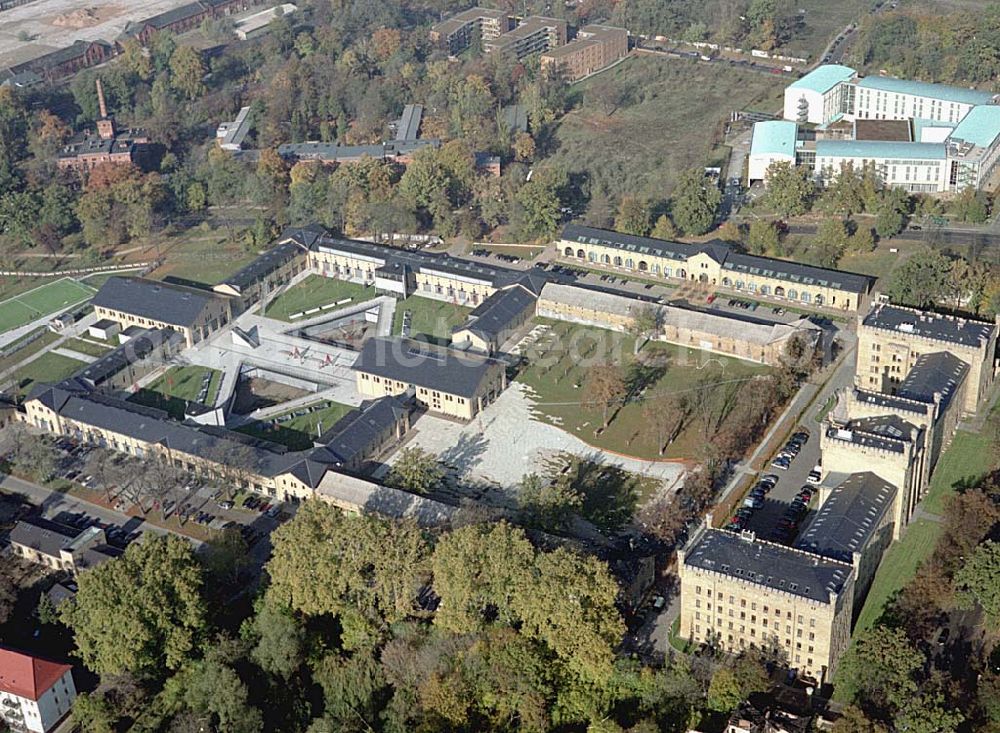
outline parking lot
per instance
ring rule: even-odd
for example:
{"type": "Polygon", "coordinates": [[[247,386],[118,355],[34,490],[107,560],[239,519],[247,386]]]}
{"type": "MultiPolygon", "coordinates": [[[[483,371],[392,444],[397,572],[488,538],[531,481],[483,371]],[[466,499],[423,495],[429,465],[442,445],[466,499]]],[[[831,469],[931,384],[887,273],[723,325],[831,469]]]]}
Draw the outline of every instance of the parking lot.
{"type": "MultiPolygon", "coordinates": [[[[292,515],[292,508],[272,498],[244,491],[236,494],[235,500],[230,498],[230,492],[215,482],[196,476],[183,474],[158,498],[147,497],[143,502],[147,510],[145,514],[135,505],[136,491],[128,486],[100,486],[90,457],[97,448],[60,437],[54,444],[60,455],[54,477],[75,483],[113,499],[113,512],[127,517],[118,522],[109,521],[108,516],[99,516],[94,512],[76,510],[57,513],[51,518],[78,529],[96,525],[104,529],[110,544],[123,548],[140,537],[146,516],[163,521],[174,520],[180,528],[189,523],[199,525],[209,531],[219,531],[236,526],[251,546],[292,515]]],[[[112,458],[118,470],[107,472],[116,477],[127,474],[129,457],[117,455],[112,458]]]]}
{"type": "Polygon", "coordinates": [[[818,429],[809,431],[809,437],[797,455],[789,463],[785,470],[769,464],[759,477],[770,476],[777,478],[775,484],[764,496],[759,508],[746,512],[747,517],[742,528],[754,531],[758,537],[766,540],[792,544],[803,528],[810,520],[817,503],[815,491],[805,511],[800,513],[799,519],[793,530],[782,533],[776,533],[796,499],[804,487],[815,487],[809,480],[809,474],[819,461],[820,455],[818,429]]]}

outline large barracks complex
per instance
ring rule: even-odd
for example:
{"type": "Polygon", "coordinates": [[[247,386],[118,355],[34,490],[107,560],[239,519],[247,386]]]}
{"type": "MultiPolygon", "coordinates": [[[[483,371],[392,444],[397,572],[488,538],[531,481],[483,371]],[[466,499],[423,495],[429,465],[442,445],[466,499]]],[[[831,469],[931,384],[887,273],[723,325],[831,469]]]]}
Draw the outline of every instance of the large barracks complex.
{"type": "Polygon", "coordinates": [[[985,188],[1000,159],[1000,105],[992,92],[879,76],[862,77],[852,68],[836,65],[821,65],[786,87],[782,120],[759,122],[754,125],[749,162],[749,181],[766,180],[768,166],[779,160],[808,169],[819,183],[826,184],[848,163],[858,170],[864,165],[873,165],[884,182],[912,193],[951,193],[967,187],[985,188]]]}
{"type": "Polygon", "coordinates": [[[630,236],[573,224],[566,226],[555,246],[566,267],[514,269],[458,257],[335,237],[316,225],[290,229],[267,251],[220,284],[202,289],[137,278],[110,278],[93,298],[97,330],[122,342],[119,347],[58,384],[37,385],[25,400],[23,417],[33,427],[226,480],[281,500],[321,499],[344,509],[412,517],[426,525],[450,521],[454,506],[382,486],[370,471],[399,446],[425,413],[464,424],[486,416],[518,370],[520,345],[538,318],[633,333],[638,316],[655,315],[654,340],[768,365],[782,365],[792,343],[822,347],[825,330],[808,316],[780,319],[706,304],[596,284],[572,264],[702,293],[723,293],[857,320],[855,384],[843,392],[818,432],[823,465],[816,516],[793,543],[781,543],[706,525],[696,530],[679,556],[682,636],[735,651],[753,646],[781,650],[791,668],[828,682],[850,638],[850,629],[885,550],[910,522],[960,418],[977,413],[988,396],[996,373],[997,324],[897,307],[872,291],[874,281],[867,276],[734,252],[723,243],[689,244],[630,236]],[[234,386],[243,374],[266,374],[323,389],[338,389],[354,409],[317,432],[308,448],[297,450],[235,430],[241,422],[231,414],[234,386]],[[203,363],[206,358],[222,359],[219,395],[187,402],[182,416],[131,401],[135,384],[162,373],[168,363],[203,363]],[[394,307],[404,309],[413,296],[469,309],[447,338],[430,341],[390,328],[394,307]],[[266,315],[270,302],[316,275],[352,284],[357,295],[277,320],[266,315]],[[364,338],[344,341],[323,337],[325,330],[347,322],[368,324],[364,338]]]}
{"type": "Polygon", "coordinates": [[[997,324],[899,307],[880,299],[857,315],[857,348],[854,385],[840,394],[839,402],[819,430],[823,472],[817,513],[792,546],[762,540],[750,532],[737,533],[705,526],[699,530],[679,557],[682,605],[680,635],[735,651],[752,647],[781,650],[791,667],[821,682],[829,682],[850,639],[850,631],[885,550],[908,524],[929,487],[930,477],[960,418],[982,410],[996,375],[997,324]]]}

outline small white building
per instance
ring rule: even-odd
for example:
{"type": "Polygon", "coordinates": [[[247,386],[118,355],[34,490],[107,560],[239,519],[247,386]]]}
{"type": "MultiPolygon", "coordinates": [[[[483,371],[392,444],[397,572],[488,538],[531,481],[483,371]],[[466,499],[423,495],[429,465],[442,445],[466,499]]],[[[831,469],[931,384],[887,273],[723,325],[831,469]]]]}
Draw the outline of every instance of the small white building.
{"type": "Polygon", "coordinates": [[[11,730],[25,730],[37,733],[49,733],[69,712],[77,694],[70,665],[53,662],[5,648],[0,648],[0,717],[11,730]]]}
{"type": "Polygon", "coordinates": [[[754,124],[748,163],[748,177],[750,183],[764,180],[768,169],[774,162],[786,162],[793,166],[796,165],[796,150],[798,142],[798,126],[795,122],[785,121],[764,121],[754,124]]]}
{"type": "Polygon", "coordinates": [[[267,33],[270,22],[281,15],[289,16],[296,12],[297,6],[290,3],[286,3],[258,12],[236,22],[234,30],[235,34],[239,39],[244,41],[267,33]]]}

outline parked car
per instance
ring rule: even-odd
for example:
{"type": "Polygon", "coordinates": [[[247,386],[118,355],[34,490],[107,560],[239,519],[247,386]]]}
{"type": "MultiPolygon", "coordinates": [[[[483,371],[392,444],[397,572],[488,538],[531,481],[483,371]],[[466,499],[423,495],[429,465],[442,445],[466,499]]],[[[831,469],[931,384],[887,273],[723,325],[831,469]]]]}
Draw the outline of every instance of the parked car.
{"type": "Polygon", "coordinates": [[[229,500],[219,501],[218,504],[219,508],[225,510],[232,509],[234,505],[232,501],[229,500]]]}
{"type": "Polygon", "coordinates": [[[747,506],[757,510],[763,506],[763,501],[760,497],[750,496],[744,500],[743,506],[747,506]]]}
{"type": "Polygon", "coordinates": [[[819,484],[821,480],[822,476],[821,465],[817,465],[808,473],[806,480],[809,484],[819,484]]]}
{"type": "Polygon", "coordinates": [[[793,434],[792,439],[803,444],[807,443],[809,438],[809,433],[804,431],[799,431],[793,434]]]}
{"type": "Polygon", "coordinates": [[[772,461],[771,466],[778,469],[782,470],[786,470],[789,468],[791,461],[789,457],[783,455],[779,455],[772,461]]]}

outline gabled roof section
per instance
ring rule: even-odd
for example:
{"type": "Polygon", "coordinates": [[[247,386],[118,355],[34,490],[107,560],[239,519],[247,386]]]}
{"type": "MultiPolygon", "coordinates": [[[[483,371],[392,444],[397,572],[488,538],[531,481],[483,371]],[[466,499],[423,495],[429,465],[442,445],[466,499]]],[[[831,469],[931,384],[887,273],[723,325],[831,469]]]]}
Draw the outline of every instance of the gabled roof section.
{"type": "Polygon", "coordinates": [[[488,374],[498,362],[492,359],[453,349],[439,347],[409,339],[377,337],[366,342],[353,367],[357,371],[363,372],[397,381],[468,398],[476,395],[488,374]]]}
{"type": "Polygon", "coordinates": [[[870,472],[853,474],[843,482],[834,488],[795,545],[798,549],[819,554],[825,557],[849,563],[853,562],[854,554],[862,552],[881,524],[886,512],[891,511],[892,501],[897,491],[896,487],[870,472]]]}
{"type": "Polygon", "coordinates": [[[223,299],[209,291],[141,278],[110,277],[91,301],[94,305],[182,327],[192,327],[206,307],[214,301],[223,299]]]}
{"type": "Polygon", "coordinates": [[[7,648],[0,648],[0,691],[37,702],[66,672],[72,669],[71,665],[53,662],[7,648]]]}

